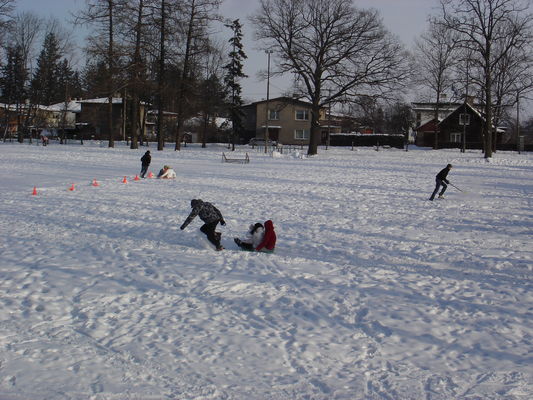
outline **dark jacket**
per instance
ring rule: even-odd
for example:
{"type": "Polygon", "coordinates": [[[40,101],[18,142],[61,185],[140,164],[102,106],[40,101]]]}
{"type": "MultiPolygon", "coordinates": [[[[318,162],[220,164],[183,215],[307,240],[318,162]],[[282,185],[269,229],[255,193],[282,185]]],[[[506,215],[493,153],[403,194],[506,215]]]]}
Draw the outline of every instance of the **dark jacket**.
{"type": "Polygon", "coordinates": [[[264,223],[265,231],[263,241],[256,247],[256,251],[261,251],[264,247],[266,250],[273,251],[275,247],[276,241],[276,235],[274,230],[273,223],[270,219],[264,223]]]}
{"type": "Polygon", "coordinates": [[[449,181],[447,180],[447,176],[450,170],[450,168],[448,167],[446,167],[440,171],[436,176],[436,179],[439,179],[449,184],[449,181]]]}
{"type": "Polygon", "coordinates": [[[142,157],[140,160],[141,160],[143,166],[147,166],[150,165],[151,161],[151,156],[149,152],[146,152],[142,157]]]}
{"type": "Polygon", "coordinates": [[[205,202],[199,199],[192,199],[191,204],[192,210],[187,218],[180,228],[182,230],[197,216],[206,223],[210,223],[218,221],[223,225],[225,225],[225,222],[219,210],[209,202],[205,202]]]}

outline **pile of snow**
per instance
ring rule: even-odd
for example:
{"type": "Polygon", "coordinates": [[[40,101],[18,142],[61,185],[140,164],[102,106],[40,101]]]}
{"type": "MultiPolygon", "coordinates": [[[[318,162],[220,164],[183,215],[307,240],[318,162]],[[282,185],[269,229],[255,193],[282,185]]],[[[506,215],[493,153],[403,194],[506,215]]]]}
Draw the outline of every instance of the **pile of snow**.
{"type": "Polygon", "coordinates": [[[175,167],[177,180],[132,179],[140,170],[140,158],[147,149],[107,148],[97,144],[36,146],[0,143],[0,323],[0,399],[259,399],[528,399],[533,397],[533,284],[533,154],[499,153],[487,164],[479,152],[413,150],[377,152],[370,148],[331,148],[303,161],[293,156],[274,157],[242,147],[235,158],[249,152],[251,164],[221,164],[222,146],[188,146],[179,152],[152,150],[152,170],[155,174],[165,163],[175,167]],[[193,197],[214,203],[221,211],[228,225],[219,228],[226,251],[216,252],[199,231],[201,223],[197,218],[183,232],[178,229],[189,213],[193,197]],[[243,236],[250,223],[273,219],[279,241],[274,255],[238,251],[232,237],[243,236]],[[448,163],[455,165],[448,178],[464,193],[449,187],[445,200],[429,202],[436,173],[448,163]]]}

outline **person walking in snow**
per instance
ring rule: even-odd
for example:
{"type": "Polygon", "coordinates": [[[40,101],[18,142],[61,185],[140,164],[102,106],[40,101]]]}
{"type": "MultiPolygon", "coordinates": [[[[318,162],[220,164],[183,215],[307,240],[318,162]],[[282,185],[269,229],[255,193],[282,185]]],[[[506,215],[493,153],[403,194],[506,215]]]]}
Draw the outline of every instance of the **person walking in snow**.
{"type": "Polygon", "coordinates": [[[436,186],[429,200],[433,201],[435,196],[439,190],[439,189],[442,185],[442,189],[440,192],[438,196],[438,198],[443,198],[443,195],[447,188],[447,186],[450,182],[447,180],[447,176],[450,171],[453,168],[452,164],[448,164],[445,168],[440,171],[436,176],[436,186]]]}
{"type": "Polygon", "coordinates": [[[251,224],[247,233],[245,239],[242,240],[238,238],[234,238],[235,243],[243,250],[254,251],[256,247],[257,247],[262,243],[264,236],[264,232],[265,232],[263,224],[259,223],[251,224]]]}
{"type": "Polygon", "coordinates": [[[259,245],[254,249],[257,251],[269,252],[270,253],[274,251],[276,243],[277,238],[274,229],[273,223],[271,220],[267,220],[264,224],[265,229],[265,233],[263,239],[259,245]]]}
{"type": "Polygon", "coordinates": [[[150,151],[146,151],[146,152],[142,157],[140,160],[141,160],[142,166],[140,174],[141,178],[145,178],[145,173],[146,175],[149,166],[151,162],[151,158],[150,151]]]}
{"type": "Polygon", "coordinates": [[[210,242],[215,246],[217,251],[224,250],[220,243],[221,235],[215,231],[216,227],[219,222],[223,226],[226,224],[220,211],[212,204],[199,199],[190,200],[192,209],[188,217],[180,227],[182,231],[197,215],[204,223],[200,229],[207,237],[210,242]]]}

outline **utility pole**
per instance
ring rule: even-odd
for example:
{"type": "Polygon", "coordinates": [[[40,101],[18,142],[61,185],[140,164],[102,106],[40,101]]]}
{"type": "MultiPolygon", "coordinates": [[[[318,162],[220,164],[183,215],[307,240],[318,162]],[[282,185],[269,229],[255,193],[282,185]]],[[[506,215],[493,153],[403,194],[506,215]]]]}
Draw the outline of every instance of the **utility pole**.
{"type": "Polygon", "coordinates": [[[268,150],[269,128],[269,91],[270,69],[270,60],[271,54],[274,52],[271,50],[266,50],[267,56],[268,54],[267,69],[267,79],[266,106],[265,131],[264,135],[265,145],[265,152],[266,154],[268,150]]]}
{"type": "MultiPolygon", "coordinates": [[[[331,125],[331,101],[330,101],[328,105],[328,128],[326,144],[326,149],[327,151],[330,144],[331,125]]],[[[331,89],[329,89],[329,98],[331,99],[331,89]]]]}
{"type": "MultiPolygon", "coordinates": [[[[468,55],[466,69],[466,88],[465,93],[464,106],[465,120],[466,120],[467,105],[469,93],[469,70],[470,52],[468,55]]],[[[466,124],[464,120],[463,122],[463,128],[462,143],[461,152],[464,153],[466,152],[466,124]]]]}
{"type": "Polygon", "coordinates": [[[519,103],[520,97],[519,91],[517,91],[517,101],[516,118],[517,142],[517,147],[518,153],[519,155],[521,151],[520,148],[520,107],[519,103]]]}

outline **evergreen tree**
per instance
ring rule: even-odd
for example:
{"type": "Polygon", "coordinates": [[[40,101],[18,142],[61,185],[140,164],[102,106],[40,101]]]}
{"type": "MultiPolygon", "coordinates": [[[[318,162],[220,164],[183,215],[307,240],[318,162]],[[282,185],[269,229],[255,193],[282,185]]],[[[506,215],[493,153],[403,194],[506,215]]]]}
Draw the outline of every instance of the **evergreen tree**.
{"type": "Polygon", "coordinates": [[[27,78],[27,71],[24,66],[24,61],[22,48],[18,45],[13,47],[8,47],[6,51],[6,64],[1,68],[0,83],[0,100],[5,103],[10,104],[20,104],[24,102],[26,95],[25,83],[27,78]]]}
{"type": "MultiPolygon", "coordinates": [[[[23,51],[20,46],[7,47],[7,58],[5,66],[1,69],[0,84],[1,97],[2,101],[8,104],[12,107],[14,105],[18,121],[17,125],[18,129],[18,141],[22,143],[23,139],[21,127],[22,123],[21,116],[22,113],[21,106],[25,101],[27,92],[25,84],[27,79],[27,71],[25,67],[23,51]]],[[[5,126],[7,126],[12,109],[11,107],[5,114],[5,126]]],[[[7,128],[4,132],[4,142],[6,137],[7,128]]]]}
{"type": "Polygon", "coordinates": [[[37,69],[31,83],[32,101],[35,103],[40,103],[48,105],[59,102],[64,100],[64,93],[61,93],[61,89],[59,83],[59,74],[61,57],[59,51],[59,43],[54,33],[50,32],[46,36],[44,41],[42,50],[37,60],[37,69]]]}
{"type": "Polygon", "coordinates": [[[108,79],[109,74],[106,62],[102,60],[88,63],[87,64],[82,72],[82,85],[87,97],[101,97],[107,95],[108,79]]]}
{"type": "Polygon", "coordinates": [[[243,62],[247,57],[243,50],[242,38],[243,40],[242,27],[238,18],[225,26],[233,30],[233,35],[229,41],[231,48],[229,55],[229,63],[224,68],[226,71],[224,82],[227,88],[231,103],[229,113],[232,123],[232,150],[235,150],[235,138],[240,136],[243,130],[243,126],[242,122],[243,116],[241,109],[243,103],[242,98],[242,88],[239,80],[247,76],[243,71],[243,62]]]}

